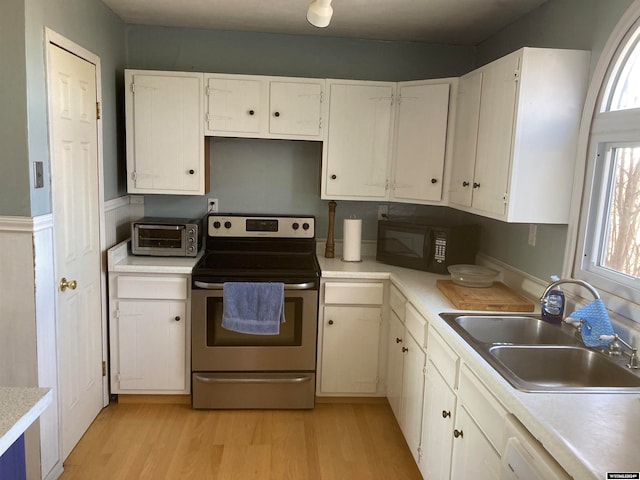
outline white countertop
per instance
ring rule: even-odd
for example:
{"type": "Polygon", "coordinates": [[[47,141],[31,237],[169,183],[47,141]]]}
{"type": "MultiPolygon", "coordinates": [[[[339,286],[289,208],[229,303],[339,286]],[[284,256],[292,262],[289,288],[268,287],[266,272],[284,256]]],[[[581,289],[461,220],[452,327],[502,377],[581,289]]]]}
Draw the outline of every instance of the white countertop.
{"type": "Polygon", "coordinates": [[[108,271],[112,272],[129,273],[152,273],[183,274],[187,275],[191,274],[192,270],[203,254],[203,250],[201,250],[197,257],[168,257],[146,256],[136,256],[131,254],[129,245],[130,241],[126,240],[110,248],[107,255],[108,261],[108,271]]]}
{"type": "Polygon", "coordinates": [[[52,401],[52,392],[49,388],[7,387],[0,387],[0,456],[2,456],[7,450],[26,430],[42,413],[52,401]]]}
{"type": "Polygon", "coordinates": [[[590,479],[604,480],[607,472],[640,472],[640,394],[604,394],[526,393],[514,388],[450,327],[439,317],[438,313],[456,310],[436,287],[436,280],[448,277],[383,264],[367,259],[357,263],[345,262],[338,259],[328,259],[318,255],[323,278],[328,279],[356,278],[361,279],[389,279],[401,289],[408,299],[429,321],[429,328],[435,328],[454,349],[459,352],[462,360],[467,363],[510,412],[514,414],[575,480],[590,479]]]}

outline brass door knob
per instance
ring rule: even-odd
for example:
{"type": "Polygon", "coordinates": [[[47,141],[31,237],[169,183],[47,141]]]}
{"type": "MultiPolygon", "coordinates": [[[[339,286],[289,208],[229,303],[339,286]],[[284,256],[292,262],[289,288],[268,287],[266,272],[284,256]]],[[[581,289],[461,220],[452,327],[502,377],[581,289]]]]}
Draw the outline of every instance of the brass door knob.
{"type": "Polygon", "coordinates": [[[77,288],[77,282],[74,280],[66,281],[68,280],[64,277],[60,279],[59,285],[60,289],[63,293],[67,288],[74,290],[77,288]]]}

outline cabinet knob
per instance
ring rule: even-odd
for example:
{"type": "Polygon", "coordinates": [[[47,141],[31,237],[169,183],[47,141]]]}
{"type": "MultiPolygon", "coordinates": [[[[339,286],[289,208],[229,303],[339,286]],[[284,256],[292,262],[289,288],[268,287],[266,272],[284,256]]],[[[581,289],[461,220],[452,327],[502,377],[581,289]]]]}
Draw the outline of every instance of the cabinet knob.
{"type": "Polygon", "coordinates": [[[474,182],[473,184],[473,188],[475,189],[480,187],[480,183],[474,182]]]}
{"type": "Polygon", "coordinates": [[[275,117],[279,117],[280,116],[280,112],[276,111],[275,110],[274,115],[275,117]]]}
{"type": "Polygon", "coordinates": [[[181,317],[179,316],[175,316],[174,319],[177,323],[178,322],[181,320],[181,317]]]}
{"type": "Polygon", "coordinates": [[[467,187],[469,186],[469,182],[467,181],[463,181],[462,184],[463,187],[467,187]]]}
{"type": "Polygon", "coordinates": [[[442,413],[442,417],[445,418],[451,417],[451,412],[449,411],[443,410],[442,413]]]}
{"type": "Polygon", "coordinates": [[[402,347],[402,352],[407,352],[409,349],[406,347],[402,347]]]}
{"type": "Polygon", "coordinates": [[[334,323],[334,321],[333,320],[329,320],[328,323],[329,325],[333,325],[334,323]]]}
{"type": "Polygon", "coordinates": [[[395,343],[401,343],[402,341],[402,339],[397,337],[396,337],[395,341],[397,342],[395,343]]]}
{"type": "Polygon", "coordinates": [[[69,281],[64,277],[62,277],[59,283],[59,287],[62,292],[66,291],[67,288],[74,290],[77,288],[77,281],[75,280],[69,280],[69,281]]]}
{"type": "Polygon", "coordinates": [[[333,174],[332,176],[331,174],[331,179],[334,180],[337,178],[337,175],[333,174]]]}
{"type": "Polygon", "coordinates": [[[435,184],[439,181],[435,178],[432,178],[431,181],[432,184],[435,184]]]}
{"type": "Polygon", "coordinates": [[[191,169],[187,172],[191,175],[195,174],[195,170],[193,169],[191,169]]]}
{"type": "Polygon", "coordinates": [[[255,113],[255,111],[253,110],[249,110],[248,112],[250,116],[253,116],[255,113]]]}
{"type": "Polygon", "coordinates": [[[454,437],[457,438],[463,438],[463,431],[461,430],[454,429],[454,437]]]}

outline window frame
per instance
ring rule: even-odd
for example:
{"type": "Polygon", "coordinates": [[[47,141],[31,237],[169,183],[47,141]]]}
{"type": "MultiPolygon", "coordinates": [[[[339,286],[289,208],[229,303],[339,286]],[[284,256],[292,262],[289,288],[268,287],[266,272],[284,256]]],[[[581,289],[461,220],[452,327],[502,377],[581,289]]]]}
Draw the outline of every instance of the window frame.
{"type": "MultiPolygon", "coordinates": [[[[585,280],[597,289],[608,309],[629,319],[640,322],[640,287],[636,282],[620,281],[618,275],[599,267],[590,266],[596,254],[593,239],[602,235],[602,196],[603,184],[601,172],[608,167],[608,160],[603,154],[609,146],[631,144],[640,146],[640,108],[624,110],[604,111],[609,107],[616,82],[620,77],[621,67],[640,38],[640,0],[636,0],[627,10],[610,36],[595,68],[587,95],[579,134],[572,202],[563,267],[563,276],[585,280]]],[[[583,290],[569,287],[571,293],[588,299],[583,290]]]]}

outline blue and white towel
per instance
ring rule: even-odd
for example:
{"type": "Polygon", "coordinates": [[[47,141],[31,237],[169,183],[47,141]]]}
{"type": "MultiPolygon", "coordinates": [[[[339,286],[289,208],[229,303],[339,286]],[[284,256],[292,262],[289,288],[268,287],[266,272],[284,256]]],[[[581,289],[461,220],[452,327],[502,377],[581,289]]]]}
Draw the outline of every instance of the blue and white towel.
{"type": "Polygon", "coordinates": [[[600,340],[600,336],[605,335],[610,336],[614,336],[614,330],[605,307],[601,299],[597,299],[578,309],[569,315],[570,317],[582,320],[581,336],[584,343],[587,347],[600,347],[607,346],[612,340],[600,340]]]}
{"type": "Polygon", "coordinates": [[[256,282],[225,282],[223,288],[223,310],[222,327],[240,333],[262,335],[278,335],[281,323],[285,323],[284,308],[284,283],[256,282]]]}

